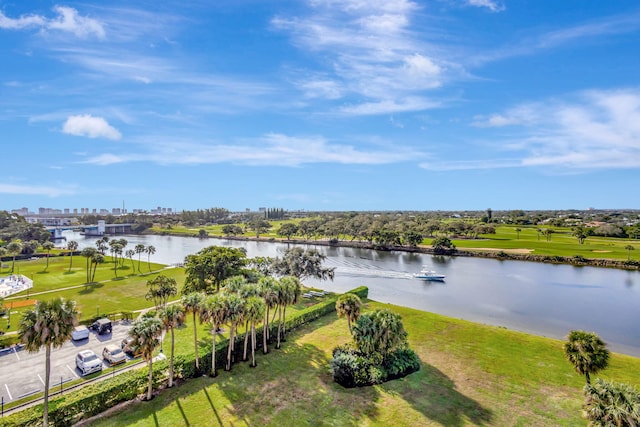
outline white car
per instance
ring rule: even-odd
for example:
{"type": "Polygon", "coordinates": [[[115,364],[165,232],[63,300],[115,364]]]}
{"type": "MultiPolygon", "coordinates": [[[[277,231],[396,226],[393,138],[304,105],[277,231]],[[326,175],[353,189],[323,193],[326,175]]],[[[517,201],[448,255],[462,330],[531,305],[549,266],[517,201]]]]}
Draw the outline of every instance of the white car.
{"type": "Polygon", "coordinates": [[[102,371],[103,363],[101,359],[91,350],[84,350],[77,353],[76,358],[76,364],[77,368],[81,371],[83,376],[96,372],[102,371]]]}
{"type": "Polygon", "coordinates": [[[76,341],[85,339],[89,338],[90,332],[89,330],[85,325],[75,326],[73,333],[72,331],[72,340],[76,341]]]}
{"type": "Polygon", "coordinates": [[[114,365],[126,362],[126,356],[122,349],[118,346],[114,344],[111,344],[104,347],[102,354],[104,360],[108,362],[110,365],[114,365]]]}

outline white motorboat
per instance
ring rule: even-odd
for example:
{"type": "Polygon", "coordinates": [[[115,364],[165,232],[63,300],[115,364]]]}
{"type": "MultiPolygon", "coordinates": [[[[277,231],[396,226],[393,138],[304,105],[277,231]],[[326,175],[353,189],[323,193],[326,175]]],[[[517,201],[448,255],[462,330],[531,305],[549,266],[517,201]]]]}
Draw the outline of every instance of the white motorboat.
{"type": "Polygon", "coordinates": [[[423,267],[423,269],[418,273],[414,273],[414,277],[419,279],[433,281],[444,281],[444,280],[446,276],[442,274],[436,272],[425,267],[423,267]]]}

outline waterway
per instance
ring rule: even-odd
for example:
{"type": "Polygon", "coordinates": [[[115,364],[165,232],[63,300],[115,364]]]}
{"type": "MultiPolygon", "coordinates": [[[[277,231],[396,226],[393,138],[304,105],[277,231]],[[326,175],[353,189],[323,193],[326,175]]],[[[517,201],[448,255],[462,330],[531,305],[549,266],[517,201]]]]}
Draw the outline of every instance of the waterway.
{"type": "MultiPolygon", "coordinates": [[[[598,333],[612,350],[640,357],[640,273],[622,270],[466,257],[446,257],[400,252],[390,252],[340,247],[312,246],[327,257],[326,266],[336,268],[334,281],[305,280],[305,284],[334,292],[343,292],[362,285],[369,287],[369,298],[378,301],[555,338],[563,339],[571,329],[581,329],[598,333]],[[412,277],[423,265],[446,275],[445,282],[427,282],[412,277]]],[[[280,243],[197,238],[153,235],[145,236],[122,236],[128,240],[128,250],[139,244],[155,246],[156,251],[150,261],[166,264],[182,263],[186,255],[194,253],[205,247],[214,245],[244,248],[248,257],[265,256],[281,256],[290,245],[280,243]]],[[[96,238],[86,238],[78,233],[68,231],[63,234],[69,240],[76,240],[81,248],[95,245],[96,238]]]]}

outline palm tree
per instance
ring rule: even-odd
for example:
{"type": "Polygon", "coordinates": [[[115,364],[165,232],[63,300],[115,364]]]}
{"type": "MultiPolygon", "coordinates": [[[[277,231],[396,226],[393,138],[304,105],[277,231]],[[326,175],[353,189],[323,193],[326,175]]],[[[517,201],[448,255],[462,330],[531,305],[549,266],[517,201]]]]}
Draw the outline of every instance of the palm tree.
{"type": "Polygon", "coordinates": [[[225,368],[226,372],[231,370],[232,354],[234,352],[235,342],[235,333],[239,324],[244,320],[244,300],[239,295],[233,294],[226,294],[224,300],[226,322],[228,322],[230,334],[227,355],[227,363],[225,368]]]}
{"type": "Polygon", "coordinates": [[[13,254],[13,259],[12,263],[11,274],[13,274],[14,273],[15,261],[16,256],[22,251],[23,246],[21,241],[20,240],[17,240],[10,242],[6,247],[9,253],[13,254]]]}
{"type": "Polygon", "coordinates": [[[522,229],[518,227],[519,228],[515,228],[515,230],[517,234],[517,238],[518,240],[520,236],[520,232],[522,231],[522,229]]]}
{"type": "Polygon", "coordinates": [[[133,259],[134,254],[135,256],[135,251],[132,249],[128,249],[127,251],[126,249],[125,255],[128,259],[129,258],[132,265],[132,270],[135,271],[135,267],[133,259]]]}
{"type": "Polygon", "coordinates": [[[70,272],[72,267],[73,259],[73,254],[78,248],[78,242],[72,240],[67,243],[67,249],[69,252],[70,260],[69,269],[68,271],[70,272]]]}
{"type": "Polygon", "coordinates": [[[260,293],[264,300],[266,306],[264,322],[263,323],[263,353],[268,354],[269,325],[269,310],[277,307],[278,299],[278,295],[275,288],[278,286],[278,281],[274,278],[270,276],[266,276],[259,280],[258,285],[260,293]]]}
{"type": "Polygon", "coordinates": [[[195,355],[195,362],[196,370],[199,370],[199,361],[197,340],[197,336],[196,315],[200,315],[201,310],[203,309],[203,305],[205,297],[204,294],[198,292],[194,292],[183,296],[182,301],[184,307],[187,312],[191,312],[193,316],[194,345],[195,355]]]}
{"type": "Polygon", "coordinates": [[[590,373],[594,374],[608,366],[609,352],[606,348],[606,344],[601,340],[597,334],[578,330],[572,330],[569,334],[563,347],[565,356],[569,362],[573,363],[576,372],[586,377],[586,383],[590,385],[590,373]]]}
{"type": "Polygon", "coordinates": [[[137,244],[135,247],[135,253],[139,255],[138,266],[138,271],[139,275],[141,273],[140,268],[141,258],[141,254],[145,252],[147,250],[146,249],[145,245],[141,244],[137,244]]]}
{"type": "Polygon", "coordinates": [[[171,342],[170,365],[169,382],[168,386],[170,389],[173,385],[174,371],[174,352],[175,344],[174,329],[184,324],[185,318],[185,312],[183,307],[177,304],[173,304],[164,308],[160,311],[159,316],[163,324],[164,330],[171,333],[171,342]]]}
{"type": "Polygon", "coordinates": [[[43,425],[48,427],[48,405],[51,363],[50,359],[51,349],[60,347],[70,339],[76,323],[78,314],[75,308],[75,302],[61,298],[57,298],[47,301],[38,301],[34,308],[25,312],[19,326],[18,334],[25,347],[30,353],[37,352],[45,346],[45,385],[44,394],[43,425]]]}
{"type": "Polygon", "coordinates": [[[133,345],[141,351],[141,355],[148,363],[149,368],[147,400],[152,400],[153,384],[153,353],[160,342],[159,338],[162,332],[163,328],[162,322],[158,318],[152,317],[145,317],[140,320],[134,322],[128,334],[133,338],[133,345]]]}
{"type": "Polygon", "coordinates": [[[150,245],[146,248],[146,252],[148,256],[148,264],[149,272],[151,272],[150,260],[150,256],[156,253],[156,249],[154,246],[150,245]]]}
{"type": "Polygon", "coordinates": [[[591,425],[604,426],[638,426],[640,423],[640,395],[636,389],[628,384],[611,382],[597,378],[595,385],[587,384],[584,389],[585,395],[584,413],[591,425]]]}
{"type": "Polygon", "coordinates": [[[42,244],[42,248],[47,252],[46,264],[45,271],[48,270],[49,262],[50,251],[54,248],[55,248],[55,244],[53,242],[47,241],[42,244]]]}
{"type": "Polygon", "coordinates": [[[376,355],[384,356],[397,349],[406,347],[407,343],[407,334],[404,328],[400,315],[391,311],[386,309],[366,313],[360,316],[353,326],[352,333],[356,346],[360,351],[369,356],[376,355]]]}
{"type": "Polygon", "coordinates": [[[286,334],[286,309],[288,305],[293,305],[298,303],[299,298],[302,293],[302,284],[299,279],[293,276],[286,276],[282,278],[281,277],[280,282],[286,290],[284,294],[285,296],[283,307],[283,330],[282,332],[283,338],[286,334]]]}
{"type": "Polygon", "coordinates": [[[245,305],[245,317],[251,324],[250,330],[251,338],[251,368],[256,366],[255,358],[256,338],[256,323],[263,319],[266,309],[266,305],[263,299],[257,296],[252,296],[247,299],[245,305]]]}
{"type": "Polygon", "coordinates": [[[86,258],[86,282],[87,284],[91,282],[91,275],[90,273],[91,271],[90,266],[91,268],[90,262],[97,253],[97,249],[90,247],[86,247],[81,251],[81,255],[86,258]]]}
{"type": "Polygon", "coordinates": [[[336,310],[339,317],[346,317],[348,323],[349,331],[352,332],[352,322],[356,322],[360,315],[360,311],[362,304],[361,300],[357,295],[350,293],[345,293],[338,298],[336,302],[336,310]]]}
{"type": "Polygon", "coordinates": [[[203,303],[202,309],[200,311],[200,320],[209,324],[211,328],[212,336],[212,358],[210,375],[214,377],[217,376],[216,365],[216,337],[219,333],[220,326],[226,321],[226,305],[224,300],[226,296],[223,294],[215,294],[208,297],[203,303]]]}
{"type": "Polygon", "coordinates": [[[631,251],[635,249],[632,245],[626,245],[624,249],[628,251],[628,261],[630,261],[630,255],[631,251]]]}

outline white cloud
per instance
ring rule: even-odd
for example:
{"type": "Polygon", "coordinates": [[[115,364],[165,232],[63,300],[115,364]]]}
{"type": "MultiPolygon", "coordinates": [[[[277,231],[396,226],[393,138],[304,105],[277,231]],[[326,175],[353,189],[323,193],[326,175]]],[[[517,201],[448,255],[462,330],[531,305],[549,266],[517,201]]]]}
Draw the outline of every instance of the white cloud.
{"type": "Polygon", "coordinates": [[[519,160],[511,159],[506,161],[489,159],[476,161],[443,162],[439,165],[440,169],[476,169],[519,166],[552,167],[556,170],[570,170],[579,171],[599,169],[640,168],[640,89],[632,88],[606,91],[600,90],[587,91],[569,96],[562,100],[556,99],[521,105],[503,113],[493,115],[481,121],[476,121],[474,125],[484,127],[500,127],[509,126],[512,133],[510,140],[501,144],[501,149],[520,153],[519,160]]]}
{"type": "Polygon", "coordinates": [[[91,138],[104,138],[114,140],[118,140],[121,138],[121,134],[117,129],[112,126],[102,117],[96,117],[88,114],[86,115],[69,116],[63,126],[63,133],[79,136],[85,136],[91,138]]]}
{"type": "Polygon", "coordinates": [[[393,113],[398,113],[416,111],[423,111],[429,109],[437,108],[441,106],[438,102],[428,100],[428,99],[416,97],[410,97],[403,99],[392,99],[346,106],[341,107],[340,112],[353,115],[375,115],[393,113]]]}
{"type": "Polygon", "coordinates": [[[0,28],[16,30],[31,28],[38,28],[44,31],[52,30],[71,33],[80,38],[86,38],[94,36],[102,40],[105,36],[105,30],[102,24],[97,20],[79,15],[77,10],[70,7],[60,6],[56,6],[52,9],[57,13],[56,17],[49,19],[43,16],[37,15],[24,15],[16,19],[9,18],[0,11],[0,28]]]}
{"type": "Polygon", "coordinates": [[[46,186],[38,186],[7,184],[0,183],[0,194],[12,194],[33,195],[53,197],[76,194],[76,190],[73,188],[61,186],[52,187],[46,186]]]}
{"type": "MultiPolygon", "coordinates": [[[[423,99],[427,97],[425,92],[442,86],[444,82],[460,73],[460,66],[445,59],[444,51],[430,44],[426,39],[429,31],[429,21],[425,15],[421,15],[421,26],[418,32],[411,26],[419,7],[417,3],[406,0],[378,0],[374,1],[354,0],[341,1],[333,0],[310,0],[314,13],[306,16],[273,18],[272,25],[275,29],[289,33],[295,46],[305,50],[307,54],[316,54],[325,67],[325,78],[321,80],[331,84],[322,87],[333,89],[325,91],[315,90],[311,94],[333,100],[355,100],[359,107],[338,107],[338,111],[350,114],[384,114],[405,111],[420,111],[425,105],[429,108],[438,103],[434,101],[407,103],[406,98],[423,99]]],[[[310,92],[309,81],[298,81],[299,87],[308,97],[310,92]]]]}
{"type": "Polygon", "coordinates": [[[499,12],[505,10],[504,5],[492,0],[466,0],[468,5],[478,7],[483,7],[488,9],[493,12],[499,12]]]}
{"type": "Polygon", "coordinates": [[[104,154],[86,159],[82,163],[105,165],[127,162],[151,162],[161,164],[208,164],[227,163],[258,166],[279,166],[296,167],[306,164],[326,163],[380,165],[408,161],[423,157],[423,154],[410,148],[394,146],[382,147],[378,146],[369,149],[346,144],[330,143],[325,138],[317,136],[292,136],[276,133],[271,133],[252,140],[242,140],[235,144],[198,143],[179,141],[168,141],[161,137],[153,138],[154,143],[149,143],[150,149],[148,153],[136,153],[122,155],[104,154]]]}

